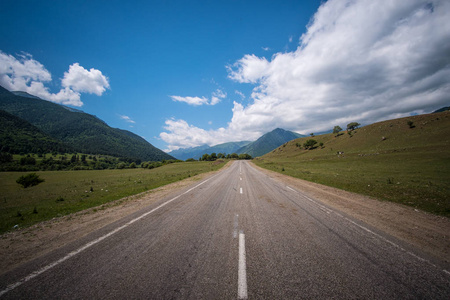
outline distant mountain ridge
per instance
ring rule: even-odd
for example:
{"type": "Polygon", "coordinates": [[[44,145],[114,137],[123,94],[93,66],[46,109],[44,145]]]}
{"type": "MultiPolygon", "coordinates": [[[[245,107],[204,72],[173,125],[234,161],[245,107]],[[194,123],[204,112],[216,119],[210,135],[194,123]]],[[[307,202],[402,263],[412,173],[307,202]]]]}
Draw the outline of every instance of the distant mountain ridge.
{"type": "Polygon", "coordinates": [[[240,154],[248,154],[254,157],[261,156],[275,149],[281,145],[287,142],[300,137],[304,137],[304,135],[278,128],[265,134],[255,141],[251,142],[250,141],[232,142],[217,145],[210,147],[208,145],[204,145],[192,148],[188,148],[175,150],[169,153],[173,156],[181,160],[185,160],[190,158],[199,159],[204,154],[220,153],[229,154],[235,153],[240,154]]]}
{"type": "Polygon", "coordinates": [[[155,147],[139,136],[131,132],[124,130],[109,127],[105,122],[92,115],[38,98],[23,92],[18,92],[12,93],[0,86],[0,109],[28,122],[50,137],[67,145],[76,151],[85,153],[111,155],[111,156],[133,158],[145,161],[157,161],[173,159],[172,156],[155,147]]]}
{"type": "Polygon", "coordinates": [[[247,153],[253,157],[257,157],[266,154],[282,145],[287,142],[304,136],[300,134],[290,131],[285,130],[277,127],[277,129],[265,134],[255,141],[241,148],[236,152],[239,154],[247,153]]]}
{"type": "Polygon", "coordinates": [[[220,144],[213,146],[204,145],[196,147],[190,148],[184,148],[176,150],[169,152],[169,154],[180,160],[185,160],[191,158],[193,158],[197,160],[204,154],[220,153],[227,154],[237,153],[237,150],[246,145],[252,142],[249,141],[243,141],[239,142],[231,142],[220,144]]]}

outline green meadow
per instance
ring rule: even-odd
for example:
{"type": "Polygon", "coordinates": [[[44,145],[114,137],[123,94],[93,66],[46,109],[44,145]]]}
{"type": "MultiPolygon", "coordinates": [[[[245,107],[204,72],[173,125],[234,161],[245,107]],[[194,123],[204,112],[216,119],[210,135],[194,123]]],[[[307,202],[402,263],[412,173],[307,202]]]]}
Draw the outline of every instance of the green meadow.
{"type": "Polygon", "coordinates": [[[449,217],[450,213],[450,112],[443,112],[385,121],[366,126],[352,131],[350,135],[343,130],[339,136],[335,134],[329,134],[293,140],[276,149],[270,153],[254,160],[256,164],[262,167],[295,177],[388,201],[404,204],[432,213],[449,217]],[[316,145],[323,144],[307,151],[302,145],[309,139],[313,139],[317,141],[316,145]]]}
{"type": "Polygon", "coordinates": [[[15,181],[20,177],[31,172],[0,172],[0,233],[12,230],[16,224],[20,227],[26,227],[38,222],[69,214],[143,192],[202,173],[220,169],[226,162],[182,162],[169,164],[158,168],[150,169],[141,168],[127,169],[76,171],[52,171],[34,172],[46,181],[33,187],[24,188],[15,181]]]}

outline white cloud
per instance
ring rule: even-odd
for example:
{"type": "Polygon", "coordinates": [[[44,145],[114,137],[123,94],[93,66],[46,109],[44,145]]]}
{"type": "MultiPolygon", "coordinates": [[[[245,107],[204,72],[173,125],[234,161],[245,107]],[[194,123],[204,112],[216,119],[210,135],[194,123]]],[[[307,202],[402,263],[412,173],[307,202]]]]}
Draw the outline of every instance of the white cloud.
{"type": "Polygon", "coordinates": [[[351,1],[331,0],[321,5],[296,51],[274,55],[270,62],[254,55],[246,55],[229,70],[229,78],[238,82],[256,84],[252,96],[254,102],[243,109],[239,116],[234,114],[232,122],[253,131],[262,126],[269,128],[280,127],[305,132],[326,130],[353,120],[366,123],[408,114],[413,111],[422,112],[431,110],[447,103],[450,90],[450,28],[447,21],[450,17],[450,1],[373,1],[369,0],[351,1]]]}
{"type": "MultiPolygon", "coordinates": [[[[245,55],[232,66],[227,66],[228,77],[236,82],[254,84],[251,103],[246,106],[234,102],[233,116],[227,127],[204,133],[201,143],[214,144],[220,135],[226,141],[239,140],[241,136],[246,139],[279,127],[303,133],[317,132],[331,129],[336,125],[344,126],[353,120],[365,124],[396,117],[407,116],[411,113],[423,113],[447,105],[450,92],[450,27],[448,23],[450,16],[450,1],[442,0],[425,1],[421,0],[400,1],[382,0],[330,0],[322,4],[301,37],[299,46],[295,51],[275,54],[270,60],[250,54],[245,55]],[[240,134],[235,137],[231,132],[240,134]]],[[[175,140],[183,138],[177,128],[167,126],[169,131],[163,139],[170,144],[169,135],[175,140]]],[[[190,146],[201,145],[192,139],[190,146]]],[[[195,134],[203,129],[196,128],[195,134]]],[[[186,136],[192,131],[185,131],[186,136]]],[[[192,127],[186,123],[187,128],[192,127]]]]}
{"type": "Polygon", "coordinates": [[[268,47],[261,47],[262,50],[267,51],[272,50],[268,47]]]}
{"type": "Polygon", "coordinates": [[[135,124],[136,122],[129,117],[130,116],[123,115],[119,115],[120,119],[125,120],[126,122],[135,124]]]}
{"type": "Polygon", "coordinates": [[[237,81],[241,83],[255,83],[263,77],[266,73],[268,71],[269,63],[264,57],[260,58],[252,54],[253,55],[246,55],[232,66],[228,66],[227,68],[229,72],[229,78],[233,80],[237,81]],[[233,68],[237,68],[238,70],[234,70],[233,68]]]}
{"type": "Polygon", "coordinates": [[[77,63],[73,63],[69,68],[69,71],[64,73],[64,77],[62,80],[62,86],[73,90],[77,92],[96,94],[97,96],[101,96],[106,89],[110,87],[108,78],[103,75],[101,71],[96,69],[92,68],[88,71],[77,63]]]}
{"type": "Polygon", "coordinates": [[[173,101],[184,102],[190,105],[197,106],[205,104],[207,104],[209,100],[203,97],[202,98],[198,97],[188,97],[174,96],[170,96],[173,101]]]}
{"type": "Polygon", "coordinates": [[[27,53],[22,53],[16,57],[3,53],[0,49],[0,85],[11,91],[23,91],[49,101],[67,105],[78,106],[82,106],[83,104],[80,98],[80,93],[93,93],[100,96],[109,86],[109,81],[99,70],[93,69],[88,71],[76,63],[69,67],[69,71],[64,73],[61,90],[57,93],[51,93],[44,84],[52,81],[51,73],[39,62],[33,59],[31,55],[27,53]]]}
{"type": "Polygon", "coordinates": [[[212,105],[212,106],[217,104],[223,99],[227,97],[226,93],[219,89],[218,89],[214,92],[213,92],[210,100],[204,97],[194,97],[170,96],[170,98],[174,101],[180,102],[184,102],[190,105],[196,106],[205,105],[212,105]]]}
{"type": "Polygon", "coordinates": [[[243,132],[233,132],[222,127],[216,130],[206,130],[189,124],[184,120],[169,119],[165,121],[166,126],[164,128],[167,132],[160,133],[160,138],[168,144],[168,148],[164,150],[167,152],[181,148],[186,148],[198,146],[206,144],[213,145],[224,143],[229,141],[246,140],[253,138],[255,139],[259,136],[245,136],[243,132]]]}

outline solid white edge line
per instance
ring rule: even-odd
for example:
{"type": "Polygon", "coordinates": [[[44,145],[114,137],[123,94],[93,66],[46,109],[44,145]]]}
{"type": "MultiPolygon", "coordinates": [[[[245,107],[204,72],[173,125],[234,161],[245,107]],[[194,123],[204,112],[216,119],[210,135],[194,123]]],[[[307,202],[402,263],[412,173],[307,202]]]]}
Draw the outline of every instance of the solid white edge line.
{"type": "Polygon", "coordinates": [[[238,278],[238,299],[246,299],[248,298],[247,289],[247,285],[246,264],[246,259],[245,240],[245,236],[243,232],[239,233],[239,257],[238,278]]]}
{"type": "MultiPolygon", "coordinates": [[[[316,205],[325,209],[327,213],[331,212],[344,219],[349,222],[365,231],[390,244],[394,247],[407,254],[417,259],[418,260],[428,264],[428,265],[438,268],[437,266],[430,261],[419,256],[415,254],[410,251],[408,251],[399,245],[365,227],[365,226],[359,224],[333,210],[331,210],[320,204],[316,201],[301,193],[302,196],[311,202],[315,203],[316,205]]],[[[285,187],[287,188],[294,192],[299,193],[298,191],[288,186],[285,187]]],[[[450,274],[447,270],[443,269],[441,270],[445,273],[450,274]]]]}
{"type": "Polygon", "coordinates": [[[38,270],[33,272],[15,283],[8,285],[5,290],[0,291],[0,297],[6,293],[18,287],[24,283],[36,277],[50,269],[54,267],[85,250],[118,232],[132,224],[138,221],[152,213],[156,211],[170,203],[182,196],[190,192],[218,175],[216,175],[200,183],[192,188],[181,194],[167,201],[155,208],[148,212],[147,212],[123,225],[104,235],[86,244],[80,248],[76,250],[71,252],[62,258],[38,270]]]}

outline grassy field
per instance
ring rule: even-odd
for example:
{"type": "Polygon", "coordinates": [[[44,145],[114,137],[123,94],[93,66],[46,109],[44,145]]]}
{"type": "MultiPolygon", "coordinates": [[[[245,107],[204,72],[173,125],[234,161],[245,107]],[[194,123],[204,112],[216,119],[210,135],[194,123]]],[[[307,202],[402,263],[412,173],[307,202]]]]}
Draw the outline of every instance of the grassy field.
{"type": "Polygon", "coordinates": [[[25,227],[41,221],[83,210],[87,208],[98,206],[121,198],[136,194],[199,174],[221,168],[226,163],[196,162],[185,162],[181,163],[174,163],[150,170],[141,168],[118,170],[63,171],[34,172],[46,181],[34,187],[24,188],[15,182],[22,175],[30,174],[26,172],[0,172],[0,233],[10,230],[16,225],[20,227],[25,227]]]}
{"type": "Polygon", "coordinates": [[[345,133],[337,137],[333,134],[329,134],[312,137],[319,143],[324,143],[323,147],[307,150],[300,146],[311,137],[294,140],[280,147],[268,154],[253,161],[259,166],[295,177],[386,200],[409,205],[432,213],[450,217],[450,112],[416,116],[382,122],[357,129],[351,136],[345,133]],[[410,128],[406,121],[412,121],[414,127],[410,128]]]}

